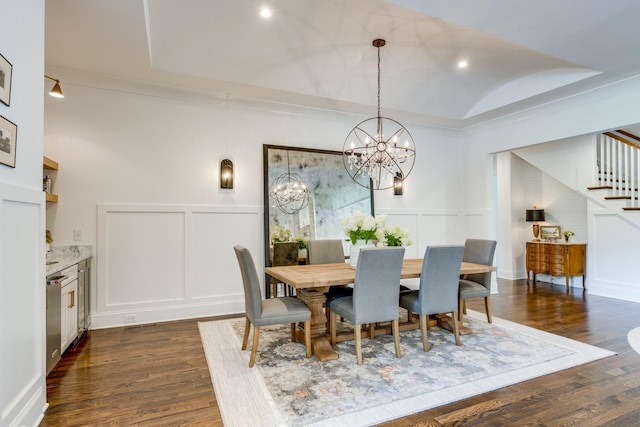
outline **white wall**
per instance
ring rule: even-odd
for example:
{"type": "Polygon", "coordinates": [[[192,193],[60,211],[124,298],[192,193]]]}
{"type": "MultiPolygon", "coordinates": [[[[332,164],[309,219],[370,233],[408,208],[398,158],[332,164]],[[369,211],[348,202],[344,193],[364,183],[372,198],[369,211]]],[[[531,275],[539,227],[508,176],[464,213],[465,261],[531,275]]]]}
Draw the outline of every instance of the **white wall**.
{"type": "Polygon", "coordinates": [[[45,327],[45,289],[44,194],[42,190],[43,105],[44,0],[19,1],[0,0],[3,35],[0,39],[0,52],[13,66],[10,107],[0,103],[0,114],[17,125],[16,162],[15,169],[0,164],[0,426],[37,426],[46,408],[45,355],[46,342],[45,327]]]}
{"type": "MultiPolygon", "coordinates": [[[[86,76],[56,69],[57,76],[64,79],[65,99],[45,101],[45,154],[61,163],[53,184],[60,201],[47,207],[47,227],[53,231],[54,245],[93,244],[97,253],[92,306],[94,328],[114,326],[134,321],[138,323],[243,311],[241,277],[231,248],[238,242],[250,248],[260,269],[263,241],[262,144],[341,150],[346,135],[362,117],[331,112],[208,97],[204,95],[86,76]],[[227,154],[234,162],[234,190],[229,192],[218,190],[218,162],[227,154]],[[83,230],[83,242],[73,242],[73,229],[83,230]]],[[[391,189],[375,193],[376,211],[390,214],[389,223],[408,227],[416,244],[410,248],[414,256],[421,256],[427,243],[462,242],[461,184],[462,174],[457,165],[461,156],[461,133],[404,123],[410,130],[419,150],[416,165],[407,179],[404,197],[394,197],[391,189]]]]}

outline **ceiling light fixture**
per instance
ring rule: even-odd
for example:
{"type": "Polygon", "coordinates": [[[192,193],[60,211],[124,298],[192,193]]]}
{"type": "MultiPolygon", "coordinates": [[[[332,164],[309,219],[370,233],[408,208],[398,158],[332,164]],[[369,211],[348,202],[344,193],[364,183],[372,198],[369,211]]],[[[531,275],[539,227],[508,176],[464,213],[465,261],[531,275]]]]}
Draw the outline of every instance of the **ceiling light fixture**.
{"type": "Polygon", "coordinates": [[[55,83],[51,90],[49,91],[49,95],[53,97],[60,98],[64,98],[64,95],[60,86],[60,82],[59,80],[46,75],[44,77],[55,82],[55,83]]]}
{"type": "Polygon", "coordinates": [[[281,175],[274,181],[271,193],[276,205],[284,212],[290,214],[297,213],[308,205],[309,192],[306,183],[299,175],[290,173],[289,154],[287,150],[287,173],[281,175]]]}
{"type": "Polygon", "coordinates": [[[353,180],[361,186],[378,190],[386,189],[394,187],[394,179],[399,173],[405,180],[411,171],[415,162],[416,151],[415,144],[408,130],[400,123],[393,119],[381,116],[380,111],[380,49],[387,43],[382,39],[376,39],[371,43],[378,49],[377,116],[365,120],[356,125],[348,134],[343,146],[343,158],[345,168],[353,180]]]}
{"type": "Polygon", "coordinates": [[[260,15],[264,18],[270,18],[272,15],[272,13],[270,9],[266,7],[263,7],[260,11],[260,15]]]}
{"type": "Polygon", "coordinates": [[[460,60],[458,63],[458,68],[466,68],[468,65],[468,61],[466,60],[460,60]]]}

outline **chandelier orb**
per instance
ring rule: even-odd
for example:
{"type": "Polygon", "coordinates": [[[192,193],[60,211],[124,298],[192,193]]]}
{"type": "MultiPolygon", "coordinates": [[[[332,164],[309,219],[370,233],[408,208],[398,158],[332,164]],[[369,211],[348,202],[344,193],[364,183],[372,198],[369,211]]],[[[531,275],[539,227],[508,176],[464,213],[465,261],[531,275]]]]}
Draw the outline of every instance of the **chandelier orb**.
{"type": "Polygon", "coordinates": [[[387,117],[382,117],[380,113],[380,48],[387,43],[381,39],[375,39],[372,44],[378,49],[378,71],[377,116],[365,120],[357,124],[348,134],[343,145],[343,160],[345,168],[353,180],[360,185],[377,190],[394,188],[394,178],[399,175],[405,179],[413,168],[415,162],[416,150],[414,141],[410,133],[402,124],[395,120],[387,117]]]}

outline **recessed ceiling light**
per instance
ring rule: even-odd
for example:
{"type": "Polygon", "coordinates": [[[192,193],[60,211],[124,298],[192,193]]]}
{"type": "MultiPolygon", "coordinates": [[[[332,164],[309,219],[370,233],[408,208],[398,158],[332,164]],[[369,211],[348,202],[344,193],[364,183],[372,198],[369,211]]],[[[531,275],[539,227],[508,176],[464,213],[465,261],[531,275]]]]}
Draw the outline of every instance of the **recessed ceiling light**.
{"type": "Polygon", "coordinates": [[[263,7],[260,11],[260,15],[264,18],[270,18],[272,14],[271,10],[269,8],[265,7],[263,7]]]}
{"type": "Polygon", "coordinates": [[[458,68],[465,68],[469,65],[468,64],[467,60],[460,60],[458,63],[458,68]]]}

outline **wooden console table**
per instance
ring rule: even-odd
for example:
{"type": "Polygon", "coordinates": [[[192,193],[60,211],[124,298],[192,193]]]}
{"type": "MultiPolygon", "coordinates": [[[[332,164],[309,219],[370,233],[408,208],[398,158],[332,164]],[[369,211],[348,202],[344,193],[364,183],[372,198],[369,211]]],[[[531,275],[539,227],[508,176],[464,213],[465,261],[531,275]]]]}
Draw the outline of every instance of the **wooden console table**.
{"type": "Polygon", "coordinates": [[[564,275],[566,279],[566,287],[569,288],[569,281],[571,276],[582,276],[582,281],[583,289],[585,286],[586,262],[586,243],[560,243],[538,242],[526,242],[526,258],[527,280],[529,280],[529,271],[533,272],[533,279],[534,283],[536,279],[536,274],[548,274],[552,276],[564,275]]]}

